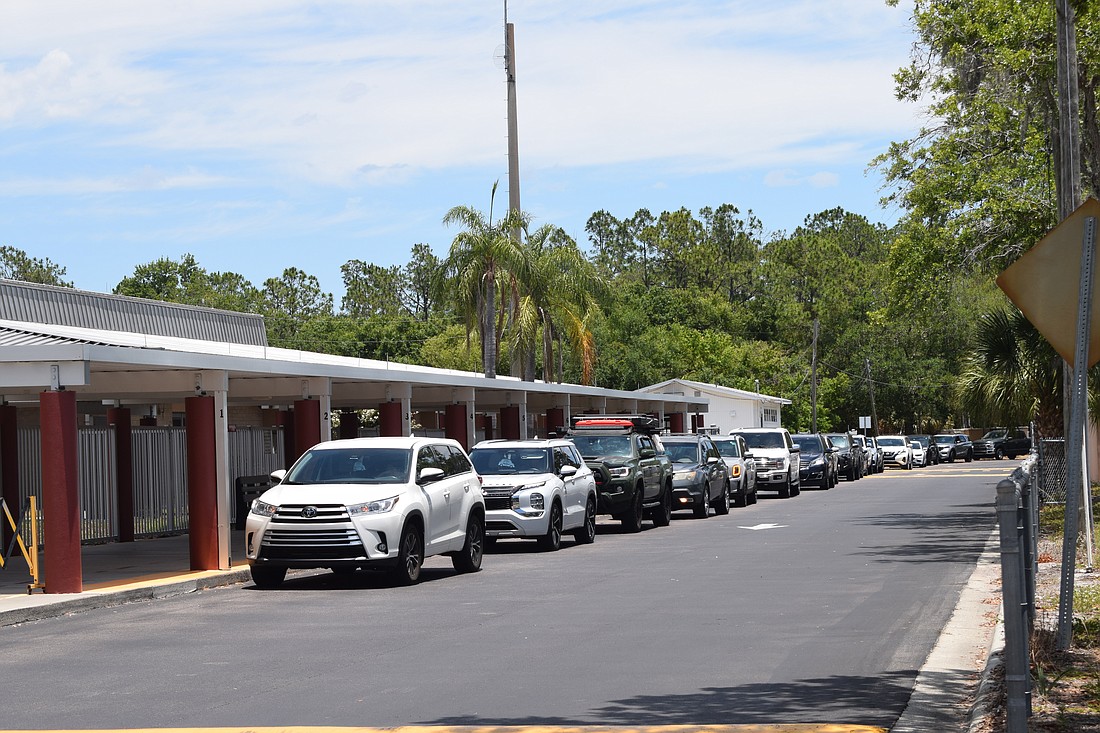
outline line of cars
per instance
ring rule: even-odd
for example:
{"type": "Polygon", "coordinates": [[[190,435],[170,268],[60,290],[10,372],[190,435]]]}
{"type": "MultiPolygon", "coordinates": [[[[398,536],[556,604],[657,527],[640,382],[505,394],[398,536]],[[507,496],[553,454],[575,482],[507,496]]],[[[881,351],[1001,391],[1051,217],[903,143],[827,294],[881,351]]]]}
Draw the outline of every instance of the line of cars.
{"type": "Polygon", "coordinates": [[[829,489],[843,476],[851,482],[892,465],[909,468],[941,454],[949,461],[964,447],[953,438],[949,446],[934,436],[925,443],[900,436],[867,437],[853,433],[791,434],[783,428],[745,428],[724,436],[691,433],[667,434],[651,416],[575,416],[564,438],[481,441],[467,453],[454,439],[421,437],[364,438],[323,442],[306,451],[290,469],[272,472],[273,486],[252,502],[245,524],[245,546],[254,582],[265,589],[281,585],[289,568],[328,568],[341,575],[367,568],[388,570],[398,584],[416,584],[427,556],[449,555],[457,572],[479,571],[485,548],[504,538],[533,539],[541,550],[556,551],[567,533],[580,545],[595,541],[597,514],[611,514],[627,532],[638,532],[646,518],[656,526],[668,526],[674,511],[690,510],[696,518],[727,514],[732,507],[756,503],[758,490],[776,490],[782,499],[798,495],[803,485],[829,489]]]}

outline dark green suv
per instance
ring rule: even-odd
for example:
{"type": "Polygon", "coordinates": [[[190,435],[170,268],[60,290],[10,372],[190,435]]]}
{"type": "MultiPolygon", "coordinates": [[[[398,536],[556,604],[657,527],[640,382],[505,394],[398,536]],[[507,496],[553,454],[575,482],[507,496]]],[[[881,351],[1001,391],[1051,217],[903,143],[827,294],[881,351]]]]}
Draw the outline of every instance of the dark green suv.
{"type": "Polygon", "coordinates": [[[598,499],[598,511],[619,519],[627,532],[639,532],[644,517],[648,515],[656,526],[666,526],[671,522],[672,502],[672,465],[660,442],[657,420],[649,416],[612,416],[582,415],[573,417],[567,438],[575,444],[595,476],[598,499]]]}

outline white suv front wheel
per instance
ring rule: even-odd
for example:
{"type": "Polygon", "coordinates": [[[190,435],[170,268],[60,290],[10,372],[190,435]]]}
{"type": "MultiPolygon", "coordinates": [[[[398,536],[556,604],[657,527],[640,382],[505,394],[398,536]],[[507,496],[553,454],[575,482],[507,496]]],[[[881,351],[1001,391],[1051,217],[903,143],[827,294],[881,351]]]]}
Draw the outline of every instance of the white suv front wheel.
{"type": "Polygon", "coordinates": [[[484,516],[476,512],[472,512],[468,520],[463,548],[451,557],[454,569],[460,573],[470,573],[479,571],[481,567],[484,548],[484,516]]]}

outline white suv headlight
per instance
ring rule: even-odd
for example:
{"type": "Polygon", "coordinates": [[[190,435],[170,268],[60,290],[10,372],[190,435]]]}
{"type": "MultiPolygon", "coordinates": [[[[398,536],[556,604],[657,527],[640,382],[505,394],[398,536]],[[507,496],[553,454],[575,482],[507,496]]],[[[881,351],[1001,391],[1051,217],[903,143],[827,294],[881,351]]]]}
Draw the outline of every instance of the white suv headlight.
{"type": "Polygon", "coordinates": [[[389,512],[395,507],[399,500],[399,495],[385,499],[346,506],[350,516],[354,517],[369,514],[377,514],[389,512]]]}
{"type": "Polygon", "coordinates": [[[257,499],[252,502],[251,509],[251,513],[261,516],[268,517],[274,516],[278,509],[278,505],[268,504],[257,499]]]}

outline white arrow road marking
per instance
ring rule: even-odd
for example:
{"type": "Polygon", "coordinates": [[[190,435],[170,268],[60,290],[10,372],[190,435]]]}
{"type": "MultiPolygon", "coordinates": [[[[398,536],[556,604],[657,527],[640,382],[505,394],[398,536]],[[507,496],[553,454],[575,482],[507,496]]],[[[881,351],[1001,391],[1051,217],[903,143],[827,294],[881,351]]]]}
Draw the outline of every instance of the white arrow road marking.
{"type": "Polygon", "coordinates": [[[770,523],[765,524],[760,524],[753,526],[739,526],[738,528],[750,530],[754,531],[787,527],[789,525],[781,525],[770,523]]]}

